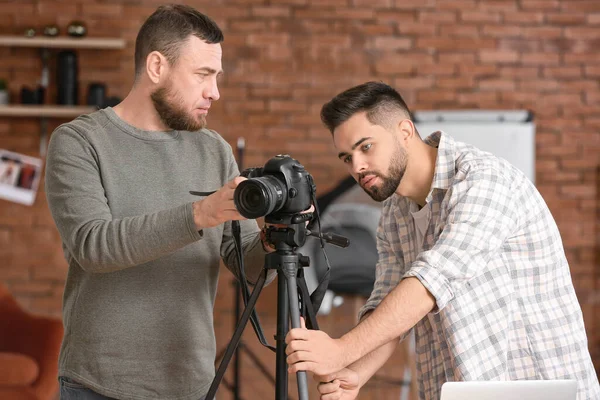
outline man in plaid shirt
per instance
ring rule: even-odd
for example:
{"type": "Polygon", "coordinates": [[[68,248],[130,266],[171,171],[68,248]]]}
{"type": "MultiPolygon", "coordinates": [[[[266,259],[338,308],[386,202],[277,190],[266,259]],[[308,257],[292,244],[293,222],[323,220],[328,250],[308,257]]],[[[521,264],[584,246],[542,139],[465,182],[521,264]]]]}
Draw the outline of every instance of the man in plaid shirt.
{"type": "Polygon", "coordinates": [[[399,341],[414,328],[420,399],[439,399],[442,384],[447,381],[488,380],[538,380],[575,379],[578,384],[578,400],[600,398],[600,387],[589,353],[582,314],[572,283],[559,232],[550,212],[534,185],[517,169],[504,160],[453,139],[441,131],[422,140],[415,128],[405,102],[394,89],[382,83],[369,82],[341,93],[323,107],[321,117],[332,133],[340,158],[360,185],[373,199],[385,202],[377,234],[378,260],[374,290],[360,314],[361,323],[339,339],[333,339],[323,332],[300,329],[290,330],[287,339],[289,372],[305,370],[314,372],[320,381],[319,390],[326,398],[354,399],[361,387],[390,357],[399,341]]]}

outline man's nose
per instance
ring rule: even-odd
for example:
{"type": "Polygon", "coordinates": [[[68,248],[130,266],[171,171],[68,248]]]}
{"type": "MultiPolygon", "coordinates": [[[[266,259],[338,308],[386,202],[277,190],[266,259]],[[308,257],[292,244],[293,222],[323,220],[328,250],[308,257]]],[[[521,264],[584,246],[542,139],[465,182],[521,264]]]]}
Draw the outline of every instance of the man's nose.
{"type": "Polygon", "coordinates": [[[213,101],[219,100],[220,96],[220,94],[216,80],[212,83],[209,88],[207,88],[208,94],[207,92],[207,97],[213,101]]]}
{"type": "Polygon", "coordinates": [[[365,160],[361,157],[353,157],[353,172],[357,175],[367,170],[367,164],[365,160]]]}

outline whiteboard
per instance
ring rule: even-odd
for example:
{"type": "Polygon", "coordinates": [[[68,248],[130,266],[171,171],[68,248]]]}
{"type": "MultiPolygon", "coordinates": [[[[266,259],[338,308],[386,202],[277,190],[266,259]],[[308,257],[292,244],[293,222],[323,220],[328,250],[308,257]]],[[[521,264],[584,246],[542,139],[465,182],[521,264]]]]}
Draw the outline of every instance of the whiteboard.
{"type": "Polygon", "coordinates": [[[452,111],[417,111],[412,114],[414,123],[422,138],[429,136],[433,132],[441,130],[453,137],[455,140],[467,143],[505,159],[523,172],[535,184],[535,126],[532,113],[526,110],[512,111],[454,110],[452,111]]]}

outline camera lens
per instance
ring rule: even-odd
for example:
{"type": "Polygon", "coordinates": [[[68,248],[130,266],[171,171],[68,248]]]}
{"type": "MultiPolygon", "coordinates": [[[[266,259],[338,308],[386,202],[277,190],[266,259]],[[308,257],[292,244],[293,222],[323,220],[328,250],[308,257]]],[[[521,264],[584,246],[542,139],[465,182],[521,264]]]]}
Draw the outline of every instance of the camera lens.
{"type": "Polygon", "coordinates": [[[244,181],[239,184],[235,190],[234,195],[234,202],[237,209],[241,215],[252,220],[272,213],[282,208],[285,203],[285,183],[280,181],[275,177],[271,175],[261,177],[253,178],[244,181]]]}

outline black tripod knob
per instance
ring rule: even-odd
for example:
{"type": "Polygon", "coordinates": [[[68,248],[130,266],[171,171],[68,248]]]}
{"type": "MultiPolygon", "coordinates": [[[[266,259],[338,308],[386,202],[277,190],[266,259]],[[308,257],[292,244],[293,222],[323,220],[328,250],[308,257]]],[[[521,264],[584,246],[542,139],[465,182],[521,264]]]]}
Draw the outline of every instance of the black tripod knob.
{"type": "Polygon", "coordinates": [[[310,260],[309,256],[299,255],[299,263],[301,267],[308,267],[310,264],[310,260]]]}

